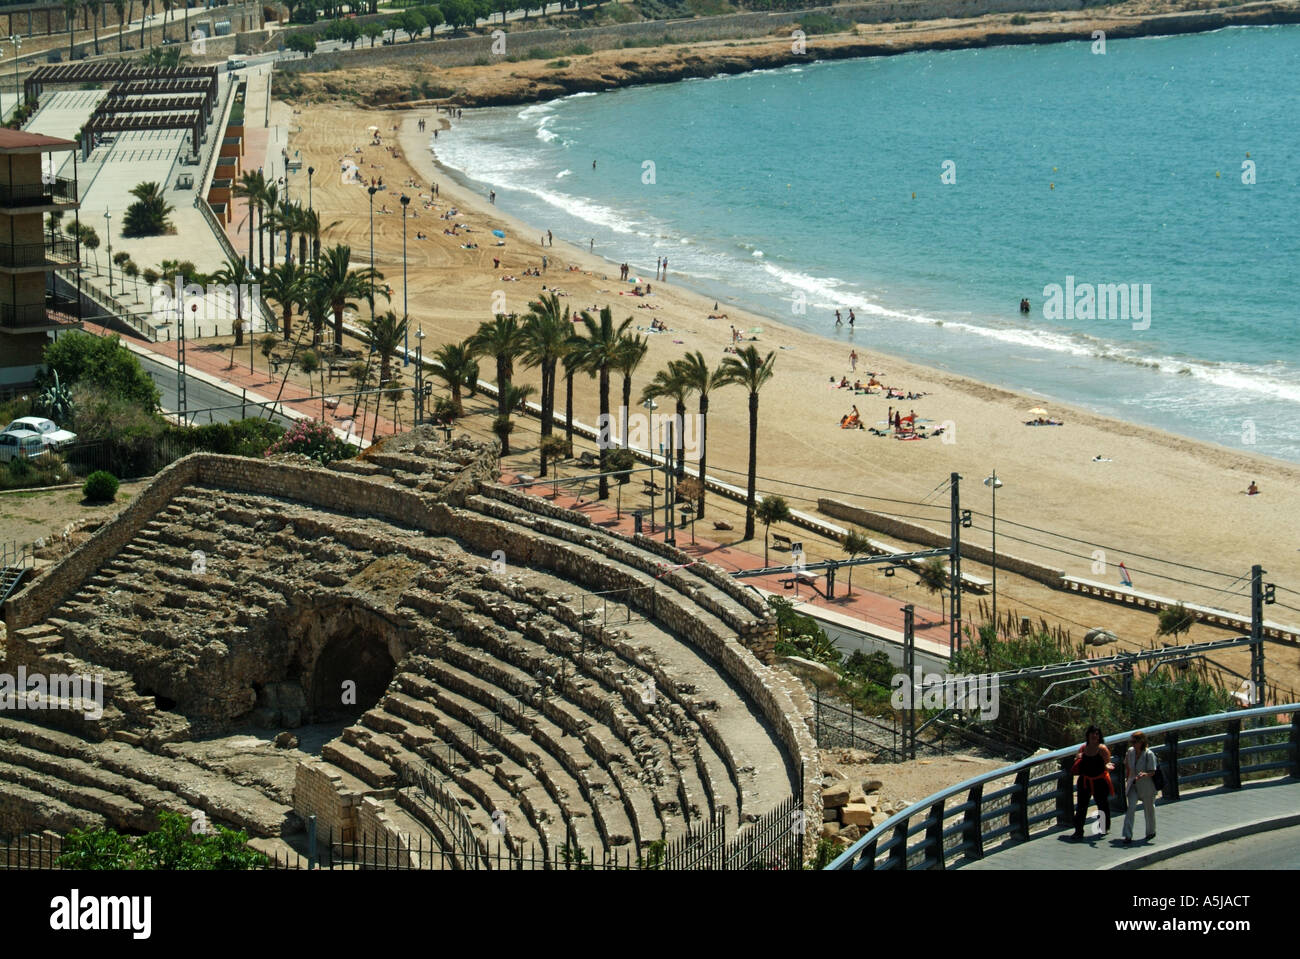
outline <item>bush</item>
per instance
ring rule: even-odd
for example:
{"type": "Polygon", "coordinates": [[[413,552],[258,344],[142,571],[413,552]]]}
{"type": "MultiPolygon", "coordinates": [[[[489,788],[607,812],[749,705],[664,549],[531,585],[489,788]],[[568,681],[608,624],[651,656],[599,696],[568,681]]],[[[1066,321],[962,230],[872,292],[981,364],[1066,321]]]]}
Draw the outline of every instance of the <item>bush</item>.
{"type": "Polygon", "coordinates": [[[93,473],[88,477],[83,487],[83,495],[89,502],[111,502],[115,499],[119,484],[117,478],[108,472],[100,470],[93,473]]]}
{"type": "Polygon", "coordinates": [[[571,62],[567,59],[561,59],[547,63],[546,66],[551,69],[561,69],[569,66],[571,62]]]}
{"type": "Polygon", "coordinates": [[[356,453],[355,448],[339,439],[328,425],[318,421],[313,420],[299,422],[268,448],[264,455],[269,456],[284,453],[300,453],[324,465],[337,460],[350,458],[356,453]]]}
{"type": "Polygon", "coordinates": [[[257,457],[263,456],[268,448],[284,435],[284,429],[272,421],[258,418],[251,418],[229,423],[216,423],[189,428],[177,427],[168,437],[180,445],[188,452],[204,451],[225,455],[257,457]]]}
{"type": "Polygon", "coordinates": [[[573,47],[568,51],[570,55],[575,56],[588,55],[593,53],[593,49],[587,44],[583,43],[579,43],[573,47]]]}
{"type": "Polygon", "coordinates": [[[1028,18],[1023,14],[1018,13],[1011,17],[1010,23],[1014,25],[1024,25],[1029,23],[1028,18]]]}
{"type": "Polygon", "coordinates": [[[824,14],[807,14],[800,22],[800,27],[807,35],[840,33],[848,29],[850,24],[846,21],[824,14]]]}
{"type": "Polygon", "coordinates": [[[64,334],[44,349],[43,360],[47,368],[37,376],[37,388],[44,389],[52,385],[56,372],[61,383],[69,388],[82,384],[98,387],[110,398],[120,399],[151,412],[158,407],[160,392],[134,355],[115,337],[99,337],[92,334],[75,331],[64,334]]]}
{"type": "Polygon", "coordinates": [[[134,840],[109,829],[73,830],[64,840],[57,866],[66,869],[105,870],[242,870],[264,868],[268,857],[248,847],[247,833],[233,831],[220,826],[196,831],[198,823],[175,813],[160,812],[158,830],[134,840]]]}

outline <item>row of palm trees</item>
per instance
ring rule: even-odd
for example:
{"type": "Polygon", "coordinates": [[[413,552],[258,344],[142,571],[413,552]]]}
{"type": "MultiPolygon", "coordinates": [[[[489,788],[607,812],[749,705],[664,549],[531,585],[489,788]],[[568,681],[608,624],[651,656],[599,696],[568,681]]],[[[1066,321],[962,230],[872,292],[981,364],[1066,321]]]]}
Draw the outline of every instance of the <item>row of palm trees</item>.
{"type": "Polygon", "coordinates": [[[277,183],[260,172],[245,172],[234,186],[234,196],[247,199],[249,207],[249,263],[254,264],[254,230],[257,234],[256,261],[258,268],[266,268],[266,236],[270,236],[270,266],[275,267],[276,237],[283,232],[285,259],[292,260],[293,238],[298,237],[298,263],[307,264],[309,251],[312,263],[319,259],[321,251],[321,234],[342,222],[339,220],[323,226],[319,212],[282,198],[277,183]]]}
{"type": "MultiPolygon", "coordinates": [[[[610,417],[610,394],[614,375],[621,376],[622,408],[626,414],[631,405],[632,377],[648,353],[648,339],[630,330],[631,317],[617,324],[608,306],[594,316],[584,310],[576,318],[581,324],[578,333],[568,305],[562,308],[557,294],[549,294],[531,303],[527,315],[499,314],[483,324],[465,342],[444,344],[433,355],[442,368],[439,374],[449,387],[454,415],[463,415],[462,390],[476,381],[478,357],[490,357],[495,361],[499,411],[493,428],[502,441],[502,453],[509,453],[510,413],[521,406],[529,393],[512,384],[516,360],[541,371],[541,439],[539,475],[547,476],[548,461],[572,449],[573,379],[580,374],[597,378],[599,401],[599,498],[609,498],[609,459],[617,426],[625,448],[628,442],[628,422],[617,423],[610,417]],[[553,436],[559,370],[565,377],[565,439],[553,436]]],[[[754,536],[759,393],[772,377],[775,353],[763,356],[751,345],[712,368],[699,350],[669,362],[641,389],[642,402],[670,398],[683,421],[690,397],[697,396],[701,428],[700,475],[707,469],[707,421],[712,391],[734,384],[746,388],[749,402],[749,457],[745,538],[754,536]]],[[[705,490],[702,482],[697,489],[696,518],[705,516],[705,490]]],[[[678,442],[676,467],[679,476],[684,474],[685,445],[678,442]]]]}
{"type": "MultiPolygon", "coordinates": [[[[134,0],[68,0],[61,0],[69,33],[69,55],[71,59],[75,44],[76,16],[79,11],[83,18],[82,29],[93,27],[95,56],[100,55],[98,28],[105,18],[104,14],[109,5],[116,11],[119,25],[118,52],[123,50],[123,34],[125,26],[134,20],[134,0]]],[[[184,0],[160,0],[166,13],[163,29],[166,30],[166,21],[173,17],[173,8],[179,5],[184,9],[184,37],[189,39],[188,16],[188,3],[184,0]]],[[[154,15],[156,0],[140,0],[141,16],[145,16],[146,5],[150,17],[154,15]]]]}

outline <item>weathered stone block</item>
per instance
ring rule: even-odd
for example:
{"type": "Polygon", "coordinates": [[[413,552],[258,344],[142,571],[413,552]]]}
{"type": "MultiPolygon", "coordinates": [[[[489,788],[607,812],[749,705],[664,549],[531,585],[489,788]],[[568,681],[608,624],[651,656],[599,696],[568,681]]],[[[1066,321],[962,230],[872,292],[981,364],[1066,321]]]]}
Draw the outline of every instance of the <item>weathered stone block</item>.
{"type": "Polygon", "coordinates": [[[823,807],[827,809],[833,809],[845,806],[850,801],[851,785],[847,782],[841,782],[823,789],[822,794],[823,807]]]}
{"type": "Polygon", "coordinates": [[[862,803],[848,804],[840,809],[840,822],[845,825],[855,825],[870,829],[873,822],[873,812],[871,807],[862,803]]]}

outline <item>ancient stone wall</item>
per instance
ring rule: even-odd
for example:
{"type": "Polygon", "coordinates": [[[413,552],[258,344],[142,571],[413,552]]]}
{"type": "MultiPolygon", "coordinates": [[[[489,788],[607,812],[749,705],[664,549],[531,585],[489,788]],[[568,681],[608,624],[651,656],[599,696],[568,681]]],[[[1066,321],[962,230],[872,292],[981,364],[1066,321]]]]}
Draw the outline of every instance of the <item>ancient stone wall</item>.
{"type": "Polygon", "coordinates": [[[305,820],[315,814],[317,823],[317,842],[322,845],[331,840],[349,842],[355,838],[362,795],[348,788],[338,770],[317,760],[301,762],[297,768],[293,793],[293,809],[305,820]]]}

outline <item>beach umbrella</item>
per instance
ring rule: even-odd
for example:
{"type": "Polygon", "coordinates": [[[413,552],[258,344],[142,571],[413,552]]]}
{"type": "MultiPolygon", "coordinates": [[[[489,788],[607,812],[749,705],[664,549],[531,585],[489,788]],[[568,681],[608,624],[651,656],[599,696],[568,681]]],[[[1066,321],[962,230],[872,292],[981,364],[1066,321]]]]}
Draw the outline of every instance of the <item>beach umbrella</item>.
{"type": "Polygon", "coordinates": [[[1028,412],[1033,415],[1043,416],[1047,415],[1047,410],[1041,407],[1033,407],[1028,412]]]}
{"type": "Polygon", "coordinates": [[[376,125],[372,125],[367,128],[368,132],[374,132],[380,130],[379,126],[376,125]]]}
{"type": "Polygon", "coordinates": [[[492,231],[493,235],[499,238],[505,238],[506,234],[501,230],[497,229],[492,231]]]}

